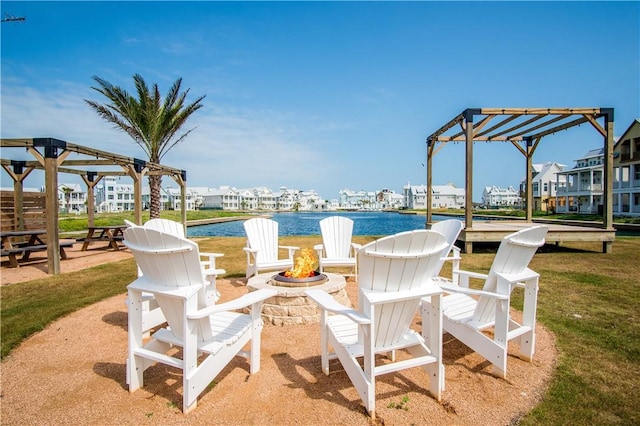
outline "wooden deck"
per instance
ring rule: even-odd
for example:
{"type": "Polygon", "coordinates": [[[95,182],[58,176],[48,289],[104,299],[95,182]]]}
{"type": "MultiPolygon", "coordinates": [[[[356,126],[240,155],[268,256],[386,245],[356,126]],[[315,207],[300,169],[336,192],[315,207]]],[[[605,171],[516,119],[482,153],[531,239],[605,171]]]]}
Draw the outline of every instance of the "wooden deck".
{"type": "MultiPolygon", "coordinates": [[[[543,223],[550,228],[546,237],[546,242],[559,244],[563,242],[575,241],[586,242],[602,242],[602,249],[603,253],[610,253],[612,248],[613,241],[615,241],[615,229],[606,229],[581,225],[570,225],[550,223],[543,223]]],[[[463,229],[458,239],[464,243],[463,249],[467,253],[472,253],[473,249],[473,244],[477,242],[499,242],[507,235],[527,227],[532,226],[532,223],[523,221],[493,220],[486,221],[474,221],[471,228],[467,229],[463,229]]],[[[533,225],[542,223],[534,222],[533,225]]]]}

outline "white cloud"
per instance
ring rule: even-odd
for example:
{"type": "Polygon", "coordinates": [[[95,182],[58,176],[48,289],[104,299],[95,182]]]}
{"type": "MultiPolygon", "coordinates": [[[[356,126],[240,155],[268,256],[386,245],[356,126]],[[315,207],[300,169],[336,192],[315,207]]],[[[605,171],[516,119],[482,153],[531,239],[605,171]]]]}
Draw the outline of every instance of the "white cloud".
{"type": "MultiPolygon", "coordinates": [[[[336,179],[336,161],[332,161],[331,154],[322,149],[323,145],[301,123],[303,119],[275,111],[233,110],[205,107],[195,113],[187,123],[185,130],[196,127],[183,143],[176,146],[163,159],[161,163],[187,171],[188,185],[216,187],[223,185],[240,187],[266,186],[276,190],[281,186],[302,189],[317,189],[324,198],[336,198],[338,193],[321,193],[331,179],[336,179]]],[[[22,86],[2,87],[2,138],[53,137],[80,145],[144,159],[144,153],[129,137],[100,118],[84,102],[85,98],[96,99],[96,93],[86,87],[60,84],[63,89],[44,91],[22,86]]],[[[10,152],[9,157],[3,152],[3,158],[32,160],[31,154],[10,152]]],[[[73,180],[65,175],[60,180],[73,180]]],[[[7,183],[3,175],[3,187],[7,183]]]]}

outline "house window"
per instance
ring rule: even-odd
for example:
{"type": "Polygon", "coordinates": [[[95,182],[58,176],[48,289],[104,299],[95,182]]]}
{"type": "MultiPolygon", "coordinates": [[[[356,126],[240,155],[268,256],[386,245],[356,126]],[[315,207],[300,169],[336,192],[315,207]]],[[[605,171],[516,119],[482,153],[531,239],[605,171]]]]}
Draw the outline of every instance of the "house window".
{"type": "Polygon", "coordinates": [[[543,186],[543,191],[547,192],[548,190],[548,183],[544,183],[543,186]]]}

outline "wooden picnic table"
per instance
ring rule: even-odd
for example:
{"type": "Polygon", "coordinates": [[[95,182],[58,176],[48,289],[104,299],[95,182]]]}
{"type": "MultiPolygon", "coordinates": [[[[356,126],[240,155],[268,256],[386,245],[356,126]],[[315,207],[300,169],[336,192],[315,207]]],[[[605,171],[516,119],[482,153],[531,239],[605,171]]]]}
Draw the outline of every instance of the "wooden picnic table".
{"type": "Polygon", "coordinates": [[[87,236],[82,240],[84,241],[82,246],[81,251],[86,251],[92,242],[101,242],[99,241],[107,242],[107,245],[103,248],[118,250],[120,249],[119,244],[117,244],[123,240],[123,231],[128,227],[125,225],[114,225],[110,226],[89,226],[87,236]]]}
{"type": "MultiPolygon", "coordinates": [[[[9,267],[18,267],[18,260],[24,261],[28,260],[32,252],[41,251],[47,251],[47,243],[40,237],[47,234],[47,230],[41,229],[36,230],[6,231],[0,232],[1,246],[1,255],[9,257],[9,267]],[[23,255],[19,260],[17,255],[23,255]]],[[[60,255],[62,259],[68,259],[64,248],[73,246],[73,241],[64,241],[60,243],[60,255]]]]}

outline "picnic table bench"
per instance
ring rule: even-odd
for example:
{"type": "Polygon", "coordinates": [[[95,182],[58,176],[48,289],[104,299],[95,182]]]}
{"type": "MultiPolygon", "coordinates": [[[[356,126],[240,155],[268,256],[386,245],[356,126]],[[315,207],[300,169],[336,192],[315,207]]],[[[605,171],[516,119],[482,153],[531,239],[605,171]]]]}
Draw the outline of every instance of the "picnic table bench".
{"type": "Polygon", "coordinates": [[[125,225],[115,225],[111,226],[92,226],[88,227],[87,237],[76,240],[84,242],[80,251],[86,251],[92,242],[107,242],[107,244],[104,248],[111,248],[115,250],[120,250],[118,243],[123,241],[123,231],[128,227],[125,225]]]}
{"type": "MultiPolygon", "coordinates": [[[[24,261],[28,260],[32,252],[47,251],[47,246],[46,242],[42,240],[41,235],[46,235],[46,230],[26,230],[24,231],[5,231],[0,233],[2,245],[0,252],[1,256],[7,256],[9,259],[9,267],[19,267],[19,261],[24,261]],[[13,241],[14,238],[27,238],[26,241],[13,241]],[[18,258],[19,254],[22,257],[18,258]]],[[[72,247],[74,241],[59,241],[60,252],[60,256],[63,260],[68,258],[64,248],[72,247]]]]}

